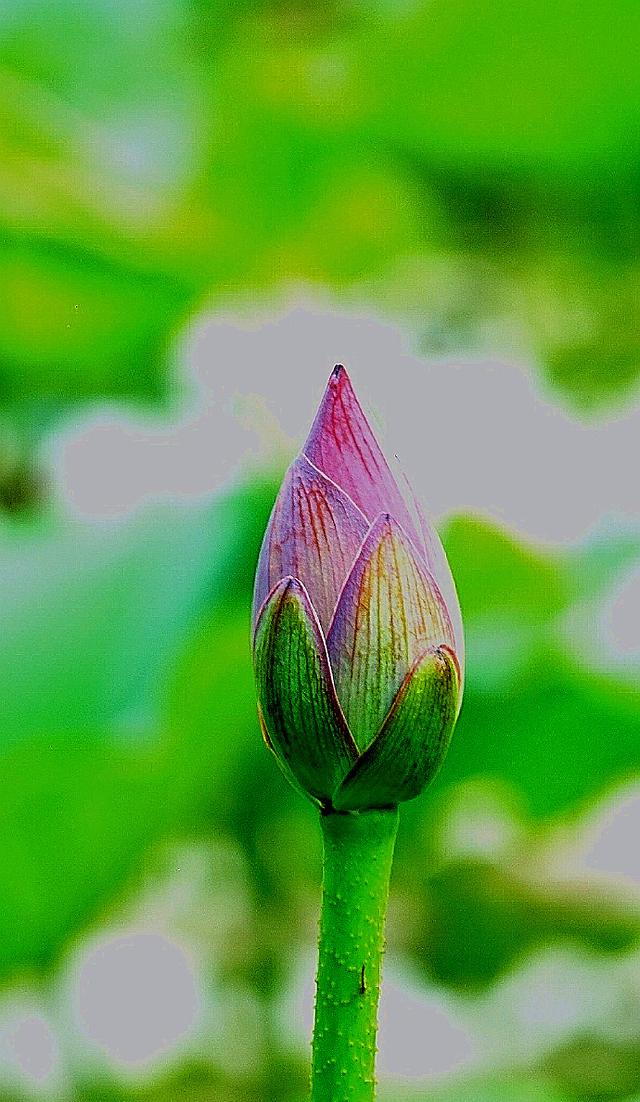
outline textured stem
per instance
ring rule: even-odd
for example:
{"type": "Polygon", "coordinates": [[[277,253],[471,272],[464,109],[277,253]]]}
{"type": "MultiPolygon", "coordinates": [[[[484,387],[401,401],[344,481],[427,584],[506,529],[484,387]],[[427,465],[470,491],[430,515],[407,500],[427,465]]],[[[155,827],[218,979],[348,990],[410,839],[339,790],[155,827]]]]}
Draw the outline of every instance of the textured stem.
{"type": "Polygon", "coordinates": [[[393,853],[398,823],[398,809],[394,808],[345,814],[331,813],[322,816],[324,851],[323,897],[320,930],[311,1086],[312,1102],[372,1102],[375,1095],[375,1067],[377,1016],[384,937],[384,926],[393,853]]]}

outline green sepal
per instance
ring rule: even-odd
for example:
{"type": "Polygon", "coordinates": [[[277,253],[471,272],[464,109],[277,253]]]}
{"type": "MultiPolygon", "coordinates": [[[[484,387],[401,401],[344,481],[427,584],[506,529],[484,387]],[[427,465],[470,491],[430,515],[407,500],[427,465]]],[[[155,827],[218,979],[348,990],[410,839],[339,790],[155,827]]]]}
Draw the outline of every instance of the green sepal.
{"type": "Polygon", "coordinates": [[[352,767],[334,795],[333,804],[337,810],[352,811],[391,806],[419,795],[435,776],[446,754],[456,720],[459,682],[456,662],[447,646],[429,649],[414,665],[405,678],[378,734],[352,767]]]}
{"type": "Polygon", "coordinates": [[[285,760],[281,758],[272,743],[267,730],[259,701],[257,707],[259,722],[264,743],[273,756],[278,767],[289,783],[295,790],[300,795],[310,799],[318,807],[323,808],[323,801],[319,798],[312,796],[305,790],[291,771],[285,760]]]}
{"type": "Polygon", "coordinates": [[[324,638],[315,612],[304,587],[294,578],[285,578],[273,591],[261,613],[256,628],[254,643],[254,663],[258,698],[265,741],[276,756],[286,775],[312,799],[326,804],[357,757],[357,748],[348,728],[336,696],[324,638]]]}

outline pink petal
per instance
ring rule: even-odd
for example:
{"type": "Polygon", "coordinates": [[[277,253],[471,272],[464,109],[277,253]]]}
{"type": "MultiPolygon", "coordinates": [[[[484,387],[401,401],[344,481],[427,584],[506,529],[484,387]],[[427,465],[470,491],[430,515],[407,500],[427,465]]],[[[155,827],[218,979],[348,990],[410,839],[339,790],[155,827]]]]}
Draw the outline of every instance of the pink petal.
{"type": "Polygon", "coordinates": [[[410,489],[411,494],[422,538],[421,545],[424,549],[425,559],[428,571],[433,577],[445,601],[452,625],[455,644],[455,653],[459,668],[461,684],[464,680],[464,664],[465,649],[462,619],[458,596],[449,564],[437,530],[427,519],[420,503],[410,489]]]}
{"type": "Polygon", "coordinates": [[[264,540],[257,571],[254,601],[254,624],[262,605],[273,588],[283,577],[291,576],[300,581],[308,592],[322,628],[326,631],[331,620],[341,588],[353,564],[368,529],[367,521],[358,508],[339,487],[333,483],[304,456],[299,456],[289,468],[276,502],[264,540]]]}
{"type": "Polygon", "coordinates": [[[421,549],[421,536],[356,396],[347,373],[342,365],[337,365],[332,374],[303,450],[311,461],[348,494],[371,524],[380,513],[390,513],[405,531],[417,548],[421,549]]]}
{"type": "Polygon", "coordinates": [[[379,517],[371,528],[342,591],[327,637],[328,652],[338,696],[349,727],[360,749],[364,749],[377,733],[405,676],[426,649],[444,644],[454,648],[452,627],[442,595],[420,556],[396,521],[387,514],[379,517]]]}

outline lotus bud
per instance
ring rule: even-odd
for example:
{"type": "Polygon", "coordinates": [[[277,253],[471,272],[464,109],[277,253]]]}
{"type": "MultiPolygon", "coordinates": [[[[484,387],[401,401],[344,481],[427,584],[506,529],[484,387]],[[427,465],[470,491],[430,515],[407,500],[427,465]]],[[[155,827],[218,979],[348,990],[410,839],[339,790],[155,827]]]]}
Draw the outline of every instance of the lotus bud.
{"type": "Polygon", "coordinates": [[[459,606],[449,568],[436,531],[425,519],[415,500],[393,475],[357,399],[344,367],[335,367],[305,445],[286,474],[267,527],[257,567],[253,613],[253,648],[259,715],[265,740],[292,783],[327,810],[354,811],[391,806],[418,795],[434,777],[445,755],[462,700],[463,640],[459,606]]]}

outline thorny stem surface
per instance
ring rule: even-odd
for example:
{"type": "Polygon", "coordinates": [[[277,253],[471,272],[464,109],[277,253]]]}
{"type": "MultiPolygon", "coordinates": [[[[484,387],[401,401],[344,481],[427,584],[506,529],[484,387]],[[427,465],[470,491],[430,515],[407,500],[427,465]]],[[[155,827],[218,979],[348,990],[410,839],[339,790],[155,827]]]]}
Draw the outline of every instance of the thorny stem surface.
{"type": "Polygon", "coordinates": [[[394,808],[345,814],[327,813],[322,816],[324,866],[311,1083],[311,1102],[372,1102],[375,1096],[375,1068],[377,1017],[384,938],[384,926],[393,853],[398,823],[398,809],[394,808]]]}

